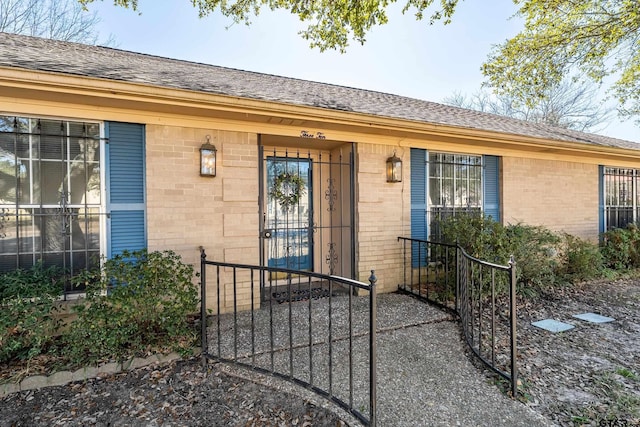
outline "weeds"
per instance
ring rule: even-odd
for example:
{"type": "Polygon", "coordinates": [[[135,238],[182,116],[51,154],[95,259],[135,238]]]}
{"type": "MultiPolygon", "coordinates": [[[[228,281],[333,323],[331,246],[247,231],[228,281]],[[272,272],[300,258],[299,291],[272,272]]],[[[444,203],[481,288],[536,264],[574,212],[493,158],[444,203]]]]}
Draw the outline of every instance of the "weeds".
{"type": "Polygon", "coordinates": [[[635,381],[639,381],[639,376],[634,372],[627,368],[620,368],[616,370],[616,374],[617,374],[625,378],[627,378],[635,381]]]}
{"type": "Polygon", "coordinates": [[[575,426],[579,426],[588,423],[594,423],[599,426],[618,425],[634,425],[639,421],[640,411],[640,396],[631,390],[637,390],[640,385],[637,374],[627,368],[620,368],[612,373],[604,373],[595,379],[596,385],[596,392],[599,396],[599,404],[592,404],[583,409],[581,413],[577,414],[572,417],[575,426]],[[615,374],[621,376],[624,380],[618,379],[615,374]],[[630,380],[631,384],[624,384],[630,380]]]}

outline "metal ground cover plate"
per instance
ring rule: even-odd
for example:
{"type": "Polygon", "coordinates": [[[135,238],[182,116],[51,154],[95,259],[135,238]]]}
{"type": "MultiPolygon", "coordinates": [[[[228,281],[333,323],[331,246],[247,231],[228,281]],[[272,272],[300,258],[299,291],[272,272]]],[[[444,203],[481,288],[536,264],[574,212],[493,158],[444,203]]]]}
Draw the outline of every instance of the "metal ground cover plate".
{"type": "Polygon", "coordinates": [[[533,324],[532,325],[555,333],[560,332],[566,331],[574,328],[574,325],[558,321],[551,319],[545,319],[540,321],[530,323],[533,324]]]}
{"type": "Polygon", "coordinates": [[[572,316],[575,318],[589,322],[596,323],[602,323],[611,322],[615,320],[614,318],[604,316],[594,313],[583,313],[572,316]]]}

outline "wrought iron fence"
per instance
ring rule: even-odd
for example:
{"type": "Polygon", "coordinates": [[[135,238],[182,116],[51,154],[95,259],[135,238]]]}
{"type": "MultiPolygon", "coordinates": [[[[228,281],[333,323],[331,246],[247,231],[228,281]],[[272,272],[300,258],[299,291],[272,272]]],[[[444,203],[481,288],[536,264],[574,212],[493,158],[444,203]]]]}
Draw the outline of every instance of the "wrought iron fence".
{"type": "Polygon", "coordinates": [[[516,287],[515,260],[511,259],[508,266],[499,265],[480,260],[469,255],[460,246],[424,240],[399,237],[403,245],[403,274],[399,289],[411,293],[427,301],[452,310],[459,315],[465,340],[469,347],[485,365],[510,382],[512,395],[517,396],[517,384],[516,299],[516,287]]]}
{"type": "Polygon", "coordinates": [[[402,281],[400,288],[439,306],[455,310],[457,301],[456,282],[457,258],[457,247],[454,245],[400,237],[397,239],[403,242],[403,257],[404,261],[402,281]]]}
{"type": "Polygon", "coordinates": [[[201,318],[208,320],[201,322],[202,353],[205,358],[229,362],[285,379],[302,386],[335,403],[353,415],[366,425],[376,426],[376,311],[375,276],[373,270],[368,284],[341,277],[282,268],[226,263],[207,260],[205,250],[201,248],[201,318]],[[265,289],[269,291],[270,298],[265,301],[261,297],[265,289]]]}

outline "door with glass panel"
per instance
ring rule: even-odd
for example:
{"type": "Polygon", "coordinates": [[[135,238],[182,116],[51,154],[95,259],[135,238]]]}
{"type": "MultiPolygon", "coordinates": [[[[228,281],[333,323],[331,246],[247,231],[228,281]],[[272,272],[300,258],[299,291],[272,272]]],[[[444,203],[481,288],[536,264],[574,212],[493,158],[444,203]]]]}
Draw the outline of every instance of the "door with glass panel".
{"type": "Polygon", "coordinates": [[[66,274],[74,274],[81,270],[97,267],[100,261],[100,218],[103,213],[101,197],[100,150],[100,124],[22,117],[0,116],[0,271],[7,271],[19,268],[28,268],[40,262],[46,267],[53,266],[60,267],[66,274]]]}
{"type": "Polygon", "coordinates": [[[310,227],[312,215],[311,175],[312,169],[312,161],[308,158],[284,157],[269,156],[266,160],[266,207],[264,213],[264,235],[268,237],[266,248],[267,265],[271,267],[285,268],[299,270],[310,270],[312,266],[312,228],[310,227]]]}

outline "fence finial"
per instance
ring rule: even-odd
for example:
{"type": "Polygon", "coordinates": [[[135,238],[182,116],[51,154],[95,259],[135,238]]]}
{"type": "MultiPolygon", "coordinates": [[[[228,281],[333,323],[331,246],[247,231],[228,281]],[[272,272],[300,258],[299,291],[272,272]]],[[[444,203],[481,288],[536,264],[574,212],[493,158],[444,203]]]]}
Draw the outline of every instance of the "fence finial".
{"type": "Polygon", "coordinates": [[[375,285],[376,281],[377,283],[377,278],[375,274],[375,270],[370,270],[371,272],[371,274],[368,280],[371,284],[371,285],[375,285]]]}
{"type": "Polygon", "coordinates": [[[201,259],[204,260],[206,259],[206,255],[205,248],[203,246],[199,246],[199,248],[201,255],[201,259]]]}

